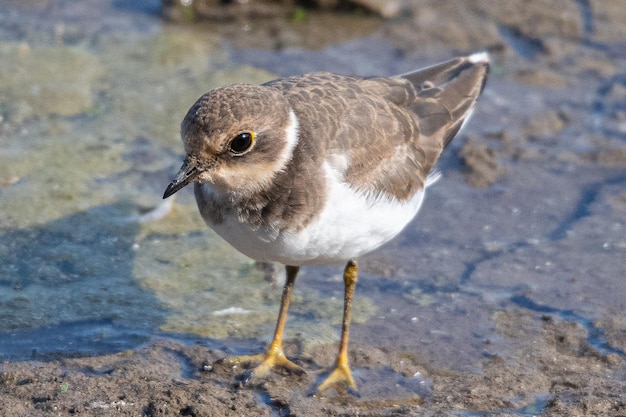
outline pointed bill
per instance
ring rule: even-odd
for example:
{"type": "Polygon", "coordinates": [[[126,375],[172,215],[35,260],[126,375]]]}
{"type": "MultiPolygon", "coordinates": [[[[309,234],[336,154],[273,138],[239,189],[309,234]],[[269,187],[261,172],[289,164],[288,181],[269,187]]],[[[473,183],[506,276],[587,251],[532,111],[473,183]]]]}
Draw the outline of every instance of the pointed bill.
{"type": "Polygon", "coordinates": [[[199,176],[202,171],[198,168],[196,162],[187,158],[180,169],[166,189],[163,196],[164,199],[169,197],[187,185],[192,182],[199,176]]]}

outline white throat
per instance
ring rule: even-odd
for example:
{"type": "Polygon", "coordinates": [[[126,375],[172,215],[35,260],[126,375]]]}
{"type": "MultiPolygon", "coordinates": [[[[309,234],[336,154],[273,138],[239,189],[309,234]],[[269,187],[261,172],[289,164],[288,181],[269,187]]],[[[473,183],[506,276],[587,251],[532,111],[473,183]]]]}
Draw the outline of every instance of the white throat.
{"type": "Polygon", "coordinates": [[[277,171],[282,171],[290,161],[293,155],[293,152],[299,141],[299,121],[292,108],[289,112],[289,122],[285,130],[286,144],[279,156],[277,162],[276,160],[277,171]]]}

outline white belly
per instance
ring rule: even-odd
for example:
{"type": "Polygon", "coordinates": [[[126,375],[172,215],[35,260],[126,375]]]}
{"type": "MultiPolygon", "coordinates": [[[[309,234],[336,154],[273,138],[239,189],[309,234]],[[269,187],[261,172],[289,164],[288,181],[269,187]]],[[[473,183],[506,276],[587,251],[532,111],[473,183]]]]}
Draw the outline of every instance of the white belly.
{"type": "Polygon", "coordinates": [[[228,217],[221,224],[209,224],[216,232],[238,250],[253,259],[298,266],[303,265],[341,262],[356,258],[377,248],[397,235],[418,212],[423,200],[424,192],[418,192],[410,201],[400,202],[386,198],[367,198],[362,194],[356,192],[345,183],[330,180],[327,196],[328,200],[320,214],[304,229],[297,232],[284,231],[276,235],[263,230],[255,230],[247,224],[239,222],[235,216],[228,217]]]}

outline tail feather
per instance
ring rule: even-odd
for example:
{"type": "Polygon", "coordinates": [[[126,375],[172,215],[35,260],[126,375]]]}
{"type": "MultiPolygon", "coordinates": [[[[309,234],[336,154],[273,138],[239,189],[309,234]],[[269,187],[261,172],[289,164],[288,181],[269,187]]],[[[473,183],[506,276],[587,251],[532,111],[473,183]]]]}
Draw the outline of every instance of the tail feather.
{"type": "Polygon", "coordinates": [[[408,80],[415,86],[419,99],[413,104],[413,109],[420,119],[420,132],[427,136],[437,136],[442,140],[442,144],[445,148],[461,128],[471,113],[477,99],[484,88],[489,70],[489,59],[487,53],[479,53],[455,59],[420,70],[399,76],[408,80]]]}

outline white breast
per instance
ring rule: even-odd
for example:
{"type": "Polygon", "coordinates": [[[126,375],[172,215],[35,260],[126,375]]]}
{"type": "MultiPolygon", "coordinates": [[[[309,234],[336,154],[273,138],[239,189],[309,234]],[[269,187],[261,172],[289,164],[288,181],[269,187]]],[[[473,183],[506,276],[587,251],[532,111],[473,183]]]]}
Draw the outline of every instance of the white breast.
{"type": "MultiPolygon", "coordinates": [[[[278,262],[290,265],[302,265],[338,262],[356,258],[377,248],[397,235],[418,212],[423,200],[424,192],[419,192],[408,201],[402,202],[384,197],[372,197],[356,191],[346,183],[339,180],[336,170],[328,163],[325,167],[327,174],[327,201],[319,215],[304,229],[297,232],[283,231],[277,235],[266,230],[255,230],[247,224],[239,222],[235,216],[228,217],[224,222],[216,225],[209,224],[215,231],[237,249],[253,259],[278,262]]],[[[204,192],[212,192],[207,187],[204,192]]]]}

